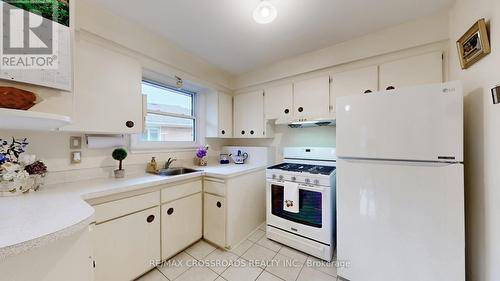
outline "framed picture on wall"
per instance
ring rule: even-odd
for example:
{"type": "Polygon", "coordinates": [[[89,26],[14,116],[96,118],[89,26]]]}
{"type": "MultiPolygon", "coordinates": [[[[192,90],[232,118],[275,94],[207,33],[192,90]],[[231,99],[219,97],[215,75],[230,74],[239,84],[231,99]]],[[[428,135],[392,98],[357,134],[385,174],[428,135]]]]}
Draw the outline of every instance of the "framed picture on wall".
{"type": "Polygon", "coordinates": [[[486,24],[484,19],[479,19],[457,42],[457,47],[460,61],[462,69],[466,69],[486,55],[490,53],[490,44],[487,31],[486,24]]]}

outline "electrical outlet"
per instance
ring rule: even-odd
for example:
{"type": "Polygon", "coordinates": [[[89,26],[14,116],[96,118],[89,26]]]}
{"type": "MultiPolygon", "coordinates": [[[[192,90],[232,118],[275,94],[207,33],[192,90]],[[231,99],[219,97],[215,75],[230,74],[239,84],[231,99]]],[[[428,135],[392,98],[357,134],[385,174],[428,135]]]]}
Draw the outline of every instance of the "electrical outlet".
{"type": "Polygon", "coordinates": [[[71,156],[70,156],[71,158],[70,159],[72,164],[77,164],[81,163],[81,160],[82,156],[81,151],[73,151],[72,153],[71,151],[71,156]]]}
{"type": "Polygon", "coordinates": [[[82,147],[82,137],[80,136],[70,136],[70,149],[81,149],[82,147]]]}

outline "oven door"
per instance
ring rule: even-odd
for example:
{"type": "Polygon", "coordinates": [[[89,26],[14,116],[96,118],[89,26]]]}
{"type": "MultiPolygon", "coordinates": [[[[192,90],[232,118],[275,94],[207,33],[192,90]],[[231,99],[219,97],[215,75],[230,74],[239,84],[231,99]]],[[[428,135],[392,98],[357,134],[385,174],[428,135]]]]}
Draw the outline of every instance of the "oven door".
{"type": "Polygon", "coordinates": [[[273,227],[323,243],[328,245],[332,245],[333,236],[332,231],[333,218],[335,217],[335,211],[332,202],[332,193],[330,187],[320,186],[299,185],[299,213],[294,213],[283,210],[284,183],[282,182],[269,180],[267,183],[266,192],[267,224],[273,227]]]}

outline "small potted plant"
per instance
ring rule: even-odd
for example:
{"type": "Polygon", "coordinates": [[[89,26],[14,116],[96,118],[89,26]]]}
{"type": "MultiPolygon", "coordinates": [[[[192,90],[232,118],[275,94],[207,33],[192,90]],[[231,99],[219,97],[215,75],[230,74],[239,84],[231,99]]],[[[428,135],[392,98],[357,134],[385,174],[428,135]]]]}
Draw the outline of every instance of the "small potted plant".
{"type": "Polygon", "coordinates": [[[200,147],[196,150],[196,158],[199,166],[205,166],[207,165],[207,161],[205,157],[206,157],[209,146],[207,145],[200,147]]]}
{"type": "Polygon", "coordinates": [[[124,148],[117,148],[112,152],[112,156],[114,160],[119,161],[119,169],[115,170],[114,171],[115,178],[123,178],[125,175],[125,171],[122,167],[122,162],[128,155],[127,150],[124,148]]]}

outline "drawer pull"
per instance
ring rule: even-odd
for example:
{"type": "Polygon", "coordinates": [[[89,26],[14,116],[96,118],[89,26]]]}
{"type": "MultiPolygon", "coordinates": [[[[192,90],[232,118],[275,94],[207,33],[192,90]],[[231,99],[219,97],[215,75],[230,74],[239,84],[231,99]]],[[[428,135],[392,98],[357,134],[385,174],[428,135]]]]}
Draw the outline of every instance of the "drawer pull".
{"type": "Polygon", "coordinates": [[[298,110],[299,112],[303,112],[303,107],[299,107],[298,110]]]}
{"type": "Polygon", "coordinates": [[[251,129],[250,134],[253,135],[254,133],[253,129],[252,131],[251,129]]]}
{"type": "Polygon", "coordinates": [[[169,208],[167,211],[167,214],[170,215],[174,212],[174,209],[173,208],[169,208]]]}
{"type": "Polygon", "coordinates": [[[365,94],[372,93],[372,91],[368,89],[369,90],[365,90],[364,93],[365,94]]]}
{"type": "Polygon", "coordinates": [[[150,223],[152,223],[154,221],[155,217],[154,215],[149,215],[147,218],[147,222],[150,223]]]}
{"type": "Polygon", "coordinates": [[[245,133],[244,129],[243,131],[242,129],[241,134],[244,135],[245,133]]]}
{"type": "Polygon", "coordinates": [[[388,90],[393,90],[396,88],[393,86],[389,86],[385,89],[388,90]]]}
{"type": "Polygon", "coordinates": [[[224,135],[225,134],[225,130],[223,130],[220,132],[224,135]]]}
{"type": "Polygon", "coordinates": [[[284,112],[285,114],[289,114],[289,109],[285,109],[284,112]]]}
{"type": "Polygon", "coordinates": [[[222,205],[220,201],[218,201],[216,205],[218,208],[221,208],[222,205]]]}

